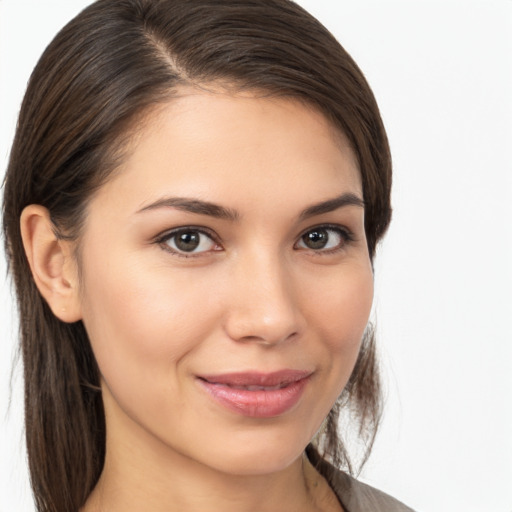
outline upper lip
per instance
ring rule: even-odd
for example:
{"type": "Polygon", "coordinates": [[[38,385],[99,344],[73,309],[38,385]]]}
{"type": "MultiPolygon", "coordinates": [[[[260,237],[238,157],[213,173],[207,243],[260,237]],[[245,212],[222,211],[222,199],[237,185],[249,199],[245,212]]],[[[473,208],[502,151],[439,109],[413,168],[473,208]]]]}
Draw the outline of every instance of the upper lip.
{"type": "Polygon", "coordinates": [[[284,369],[278,371],[267,373],[255,371],[240,372],[212,375],[200,375],[199,378],[212,384],[226,385],[233,387],[249,386],[270,387],[280,386],[282,387],[301,380],[310,376],[312,372],[307,370],[284,369]]]}

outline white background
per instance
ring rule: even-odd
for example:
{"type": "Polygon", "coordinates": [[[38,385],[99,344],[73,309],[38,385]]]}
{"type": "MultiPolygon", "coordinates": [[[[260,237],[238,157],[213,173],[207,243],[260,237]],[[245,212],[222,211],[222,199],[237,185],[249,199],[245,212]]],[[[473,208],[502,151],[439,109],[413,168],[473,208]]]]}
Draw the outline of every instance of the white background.
{"type": "MultiPolygon", "coordinates": [[[[363,480],[392,494],[422,512],[512,512],[512,270],[512,0],[482,1],[435,1],[301,0],[302,4],[328,26],[363,69],[377,97],[389,135],[394,159],[394,219],[386,241],[380,248],[376,268],[377,291],[375,305],[387,398],[385,419],[372,456],[362,475],[363,480]]],[[[29,73],[43,49],[60,27],[89,2],[82,0],[0,0],[0,173],[4,172],[18,109],[29,73]]],[[[11,408],[8,412],[10,371],[15,343],[14,303],[5,277],[5,262],[0,258],[0,512],[33,511],[24,462],[21,378],[15,377],[11,408]]]]}

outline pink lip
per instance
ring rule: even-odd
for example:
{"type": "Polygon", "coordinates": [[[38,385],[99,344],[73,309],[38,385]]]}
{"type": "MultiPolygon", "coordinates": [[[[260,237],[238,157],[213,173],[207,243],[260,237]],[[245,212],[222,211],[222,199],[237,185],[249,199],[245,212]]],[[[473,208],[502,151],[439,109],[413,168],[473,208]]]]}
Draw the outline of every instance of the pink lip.
{"type": "Polygon", "coordinates": [[[283,370],[270,373],[251,372],[237,373],[209,376],[199,376],[198,380],[205,390],[218,402],[230,410],[245,416],[263,418],[268,418],[278,416],[290,410],[299,400],[312,372],[299,370],[283,370]]]}

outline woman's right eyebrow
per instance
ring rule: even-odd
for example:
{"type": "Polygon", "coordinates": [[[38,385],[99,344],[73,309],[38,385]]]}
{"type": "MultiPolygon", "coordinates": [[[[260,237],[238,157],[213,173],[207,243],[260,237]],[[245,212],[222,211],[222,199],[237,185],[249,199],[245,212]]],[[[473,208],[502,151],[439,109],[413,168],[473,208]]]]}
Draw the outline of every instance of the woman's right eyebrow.
{"type": "Polygon", "coordinates": [[[232,209],[221,206],[210,202],[197,199],[193,199],[178,197],[164,197],[148,205],[143,207],[136,212],[139,213],[160,208],[172,208],[188,212],[202,215],[206,215],[221,219],[233,221],[239,220],[240,216],[238,212],[232,209]]]}

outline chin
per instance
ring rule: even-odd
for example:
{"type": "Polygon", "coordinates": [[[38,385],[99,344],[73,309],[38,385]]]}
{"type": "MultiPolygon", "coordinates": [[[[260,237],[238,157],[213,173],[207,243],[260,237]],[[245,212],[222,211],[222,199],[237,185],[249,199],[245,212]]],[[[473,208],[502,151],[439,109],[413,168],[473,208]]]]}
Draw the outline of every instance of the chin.
{"type": "Polygon", "coordinates": [[[285,449],[279,450],[274,447],[267,450],[253,450],[249,453],[229,455],[225,454],[216,464],[216,469],[224,473],[241,476],[253,476],[266,475],[280,472],[285,470],[301,457],[305,448],[293,450],[285,449]]]}
{"type": "Polygon", "coordinates": [[[311,439],[309,435],[298,435],[296,424],[293,433],[278,429],[270,429],[265,432],[265,426],[259,426],[259,432],[246,432],[233,436],[226,442],[209,446],[203,453],[202,463],[227,474],[246,476],[264,475],[283,471],[300,458],[311,439]]]}

